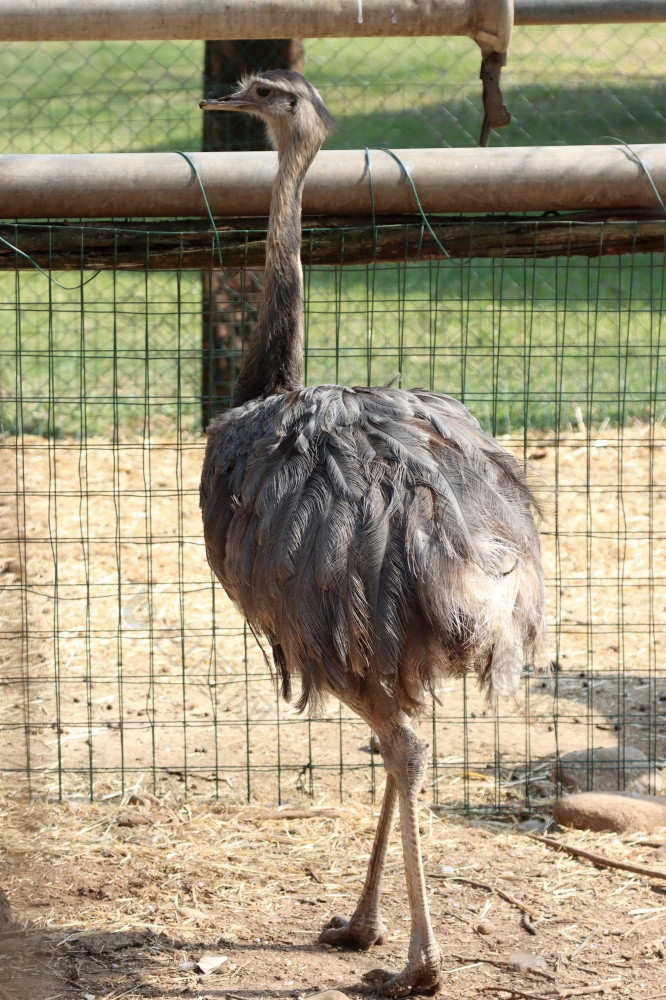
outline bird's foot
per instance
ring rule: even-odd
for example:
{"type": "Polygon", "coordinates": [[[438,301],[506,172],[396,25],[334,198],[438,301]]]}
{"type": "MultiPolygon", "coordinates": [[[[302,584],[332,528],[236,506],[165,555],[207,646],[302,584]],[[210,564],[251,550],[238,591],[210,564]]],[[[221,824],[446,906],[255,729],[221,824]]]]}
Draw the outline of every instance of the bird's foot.
{"type": "Polygon", "coordinates": [[[319,942],[359,950],[367,950],[374,944],[382,944],[386,933],[386,926],[379,920],[367,921],[356,914],[349,919],[338,916],[334,916],[323,928],[319,937],[319,942]]]}
{"type": "Polygon", "coordinates": [[[439,954],[431,960],[423,959],[417,962],[410,961],[406,968],[398,974],[394,974],[384,969],[374,969],[363,975],[363,979],[375,988],[378,994],[389,997],[404,997],[414,993],[428,993],[435,992],[439,986],[441,962],[439,954]]]}

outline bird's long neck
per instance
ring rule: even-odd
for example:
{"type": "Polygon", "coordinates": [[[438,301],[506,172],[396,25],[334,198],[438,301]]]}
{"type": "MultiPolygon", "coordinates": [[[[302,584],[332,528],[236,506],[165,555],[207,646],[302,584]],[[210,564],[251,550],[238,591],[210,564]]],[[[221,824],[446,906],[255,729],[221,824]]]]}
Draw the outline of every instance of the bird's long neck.
{"type": "Polygon", "coordinates": [[[232,405],[237,406],[251,399],[289,391],[301,387],[303,338],[303,279],[301,263],[301,205],[304,178],[317,150],[306,158],[294,145],[278,152],[278,170],[273,189],[267,233],[263,297],[255,330],[247,348],[245,357],[235,385],[232,405]]]}

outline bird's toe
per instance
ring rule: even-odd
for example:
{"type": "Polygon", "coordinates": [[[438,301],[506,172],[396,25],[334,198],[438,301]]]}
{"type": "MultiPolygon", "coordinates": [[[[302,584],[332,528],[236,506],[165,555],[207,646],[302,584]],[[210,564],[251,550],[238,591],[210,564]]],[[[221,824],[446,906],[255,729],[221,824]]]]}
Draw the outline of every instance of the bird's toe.
{"type": "Polygon", "coordinates": [[[333,916],[320,932],[319,942],[359,950],[366,950],[375,944],[383,943],[386,928],[381,921],[368,921],[355,917],[348,919],[338,916],[333,916]]]}
{"type": "Polygon", "coordinates": [[[435,967],[409,964],[401,973],[393,974],[388,970],[380,968],[371,970],[363,975],[363,979],[375,988],[378,994],[382,996],[399,998],[415,993],[433,993],[439,988],[439,966],[435,967]]]}

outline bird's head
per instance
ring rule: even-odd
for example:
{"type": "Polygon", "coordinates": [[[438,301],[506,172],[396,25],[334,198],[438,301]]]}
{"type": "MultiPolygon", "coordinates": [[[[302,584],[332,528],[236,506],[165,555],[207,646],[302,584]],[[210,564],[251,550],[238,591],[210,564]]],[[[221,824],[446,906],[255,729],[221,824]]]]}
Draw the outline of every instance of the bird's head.
{"type": "Polygon", "coordinates": [[[246,112],[262,119],[265,123],[271,143],[279,152],[295,140],[302,145],[311,145],[318,149],[333,129],[333,119],[316,89],[299,73],[291,70],[270,70],[241,79],[236,91],[224,98],[201,100],[200,107],[204,110],[214,111],[221,110],[246,112]]]}

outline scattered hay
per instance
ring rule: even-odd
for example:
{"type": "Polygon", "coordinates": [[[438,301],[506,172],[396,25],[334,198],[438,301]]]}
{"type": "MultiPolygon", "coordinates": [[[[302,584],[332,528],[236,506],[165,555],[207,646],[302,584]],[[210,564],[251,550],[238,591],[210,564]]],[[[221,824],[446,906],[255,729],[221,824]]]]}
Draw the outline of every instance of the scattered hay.
{"type": "MultiPolygon", "coordinates": [[[[389,928],[386,944],[371,956],[339,951],[315,944],[318,929],[334,912],[349,913],[360,891],[378,810],[354,805],[295,812],[183,801],[167,795],[163,802],[101,804],[0,801],[2,836],[0,884],[8,894],[16,923],[0,944],[0,982],[14,1000],[62,999],[84,995],[164,999],[176,996],[262,998],[296,996],[335,986],[351,997],[368,995],[361,975],[378,962],[397,968],[404,962],[409,926],[398,835],[391,844],[386,875],[385,914],[389,928]],[[194,967],[203,955],[227,959],[205,976],[194,967]],[[130,812],[150,817],[148,822],[126,827],[118,821],[130,812]]],[[[619,978],[619,994],[638,1000],[663,996],[666,898],[648,878],[605,869],[552,850],[526,836],[514,821],[474,823],[449,815],[444,819],[423,805],[421,812],[425,864],[434,924],[444,955],[443,990],[458,998],[527,993],[541,997],[578,995],[574,991],[619,978]],[[543,970],[512,970],[510,957],[526,950],[538,957],[543,970]],[[529,933],[520,920],[528,907],[533,930],[529,933]],[[489,935],[476,930],[483,919],[493,921],[489,935]]],[[[666,869],[666,832],[645,839],[567,831],[560,840],[622,861],[666,869]]]]}

